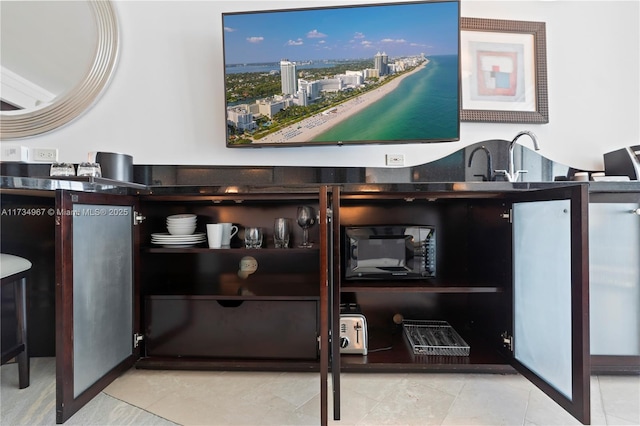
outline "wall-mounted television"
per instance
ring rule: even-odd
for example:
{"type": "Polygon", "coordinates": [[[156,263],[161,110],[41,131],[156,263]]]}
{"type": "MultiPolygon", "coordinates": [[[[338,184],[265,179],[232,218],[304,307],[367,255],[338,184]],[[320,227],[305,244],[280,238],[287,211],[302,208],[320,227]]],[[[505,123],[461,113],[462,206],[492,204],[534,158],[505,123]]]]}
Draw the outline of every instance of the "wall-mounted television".
{"type": "Polygon", "coordinates": [[[227,135],[227,147],[247,147],[448,142],[459,140],[460,116],[459,100],[460,88],[460,5],[458,0],[436,0],[432,1],[404,1],[391,3],[222,13],[227,135]]]}

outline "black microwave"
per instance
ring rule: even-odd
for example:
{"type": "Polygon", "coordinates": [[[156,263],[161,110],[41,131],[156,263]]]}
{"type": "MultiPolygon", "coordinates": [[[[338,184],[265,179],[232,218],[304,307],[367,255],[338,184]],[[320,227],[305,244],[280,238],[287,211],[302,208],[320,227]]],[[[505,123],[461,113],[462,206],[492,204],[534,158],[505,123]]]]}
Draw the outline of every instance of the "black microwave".
{"type": "Polygon", "coordinates": [[[436,274],[436,227],[428,226],[398,225],[356,226],[344,228],[344,239],[345,279],[413,279],[434,278],[436,274]]]}

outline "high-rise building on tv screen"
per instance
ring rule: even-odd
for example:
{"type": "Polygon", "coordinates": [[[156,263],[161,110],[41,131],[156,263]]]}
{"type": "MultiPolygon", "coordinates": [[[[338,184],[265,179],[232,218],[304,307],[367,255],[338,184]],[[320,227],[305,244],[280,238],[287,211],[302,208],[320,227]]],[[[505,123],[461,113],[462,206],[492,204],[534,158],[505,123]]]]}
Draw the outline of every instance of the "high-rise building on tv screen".
{"type": "Polygon", "coordinates": [[[370,143],[412,143],[459,141],[460,33],[459,1],[406,2],[351,6],[223,13],[224,70],[226,99],[227,147],[361,144],[370,143]]]}

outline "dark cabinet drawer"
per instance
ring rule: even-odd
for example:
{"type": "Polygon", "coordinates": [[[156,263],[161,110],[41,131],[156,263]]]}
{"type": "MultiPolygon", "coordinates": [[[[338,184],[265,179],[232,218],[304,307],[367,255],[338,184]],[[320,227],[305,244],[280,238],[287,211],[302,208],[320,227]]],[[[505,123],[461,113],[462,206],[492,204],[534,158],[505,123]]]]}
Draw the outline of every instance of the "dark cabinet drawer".
{"type": "Polygon", "coordinates": [[[304,300],[250,300],[220,299],[213,296],[150,296],[145,299],[146,333],[146,356],[181,357],[254,358],[316,359],[318,355],[317,345],[318,327],[318,300],[313,298],[304,300]]]}

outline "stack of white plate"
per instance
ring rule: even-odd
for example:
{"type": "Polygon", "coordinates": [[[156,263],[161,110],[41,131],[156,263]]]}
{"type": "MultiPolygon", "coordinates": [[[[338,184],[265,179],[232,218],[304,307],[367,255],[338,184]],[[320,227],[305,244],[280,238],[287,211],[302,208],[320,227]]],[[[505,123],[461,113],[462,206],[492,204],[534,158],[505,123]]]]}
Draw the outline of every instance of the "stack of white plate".
{"type": "Polygon", "coordinates": [[[194,233],[197,222],[197,216],[193,214],[179,214],[166,217],[166,221],[168,233],[159,233],[151,234],[151,240],[152,244],[157,244],[169,247],[189,247],[202,242],[206,241],[206,233],[194,233]]]}
{"type": "Polygon", "coordinates": [[[151,235],[151,240],[152,244],[158,244],[167,247],[179,248],[182,247],[190,247],[196,244],[206,241],[206,237],[205,233],[195,233],[188,235],[174,235],[167,233],[156,233],[151,235]]]}
{"type": "Polygon", "coordinates": [[[168,216],[166,220],[167,227],[169,234],[174,235],[188,235],[193,234],[196,228],[197,216],[193,214],[179,214],[177,215],[168,216]]]}

